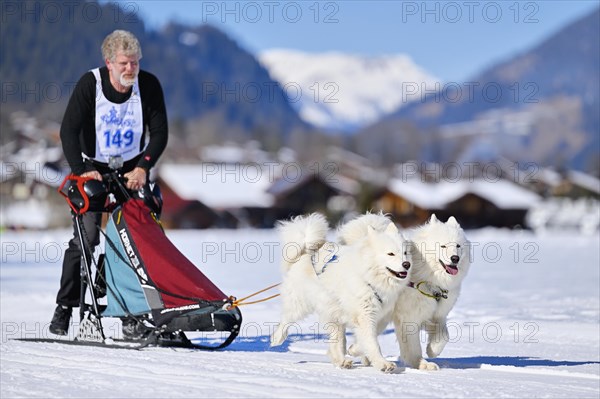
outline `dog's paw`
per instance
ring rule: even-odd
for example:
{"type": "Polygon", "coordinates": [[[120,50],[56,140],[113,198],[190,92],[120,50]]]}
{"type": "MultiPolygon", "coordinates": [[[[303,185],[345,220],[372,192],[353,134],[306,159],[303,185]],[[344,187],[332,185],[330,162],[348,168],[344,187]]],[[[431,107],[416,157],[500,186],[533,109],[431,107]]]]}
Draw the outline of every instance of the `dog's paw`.
{"type": "Polygon", "coordinates": [[[425,359],[422,359],[419,364],[418,368],[419,370],[434,371],[439,370],[439,366],[435,363],[426,361],[425,359]]]}
{"type": "Polygon", "coordinates": [[[369,358],[360,350],[359,346],[355,343],[348,348],[348,354],[353,357],[361,357],[361,362],[365,367],[371,366],[371,362],[369,358]]]}
{"type": "Polygon", "coordinates": [[[374,363],[373,367],[374,367],[381,371],[385,373],[389,373],[393,372],[396,368],[397,367],[395,363],[393,362],[386,361],[375,365],[374,363]]]}
{"type": "Polygon", "coordinates": [[[352,359],[345,359],[337,366],[343,369],[349,369],[353,368],[353,363],[352,359]]]}

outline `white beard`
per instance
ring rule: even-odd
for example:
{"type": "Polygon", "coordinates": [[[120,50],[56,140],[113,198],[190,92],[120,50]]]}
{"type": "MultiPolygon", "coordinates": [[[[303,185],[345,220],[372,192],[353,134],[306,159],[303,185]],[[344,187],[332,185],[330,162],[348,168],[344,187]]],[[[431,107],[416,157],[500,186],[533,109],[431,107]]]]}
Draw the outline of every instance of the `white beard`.
{"type": "Polygon", "coordinates": [[[125,72],[123,72],[123,73],[119,75],[119,83],[123,86],[128,87],[133,86],[137,77],[137,72],[136,75],[135,73],[133,78],[125,78],[125,72]]]}

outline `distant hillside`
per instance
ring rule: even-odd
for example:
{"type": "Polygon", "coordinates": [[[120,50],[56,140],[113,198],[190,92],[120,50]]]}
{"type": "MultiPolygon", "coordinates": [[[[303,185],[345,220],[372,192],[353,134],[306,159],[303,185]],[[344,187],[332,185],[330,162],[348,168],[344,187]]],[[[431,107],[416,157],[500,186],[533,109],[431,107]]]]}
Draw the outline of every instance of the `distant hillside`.
{"type": "MultiPolygon", "coordinates": [[[[484,71],[458,88],[456,84],[446,85],[445,89],[436,95],[429,95],[398,110],[394,113],[362,131],[359,136],[367,137],[375,132],[396,132],[406,130],[407,124],[420,130],[427,129],[431,130],[443,125],[454,125],[479,119],[496,120],[491,111],[500,110],[510,120],[510,113],[522,110],[539,114],[540,105],[553,102],[565,105],[561,99],[568,98],[580,104],[572,114],[564,114],[573,119],[582,119],[571,124],[574,132],[564,131],[561,138],[553,137],[555,148],[548,148],[546,157],[553,153],[559,154],[561,148],[570,147],[575,151],[566,162],[581,169],[590,167],[599,155],[600,141],[600,9],[570,24],[534,48],[484,71]],[[585,135],[585,141],[581,141],[579,130],[585,135]],[[570,142],[569,134],[573,132],[574,142],[570,142]]],[[[422,155],[433,159],[438,155],[430,148],[428,154],[422,155]]],[[[535,141],[523,140],[523,146],[532,145],[535,141]]],[[[533,131],[538,130],[538,135],[542,134],[540,126],[534,126],[533,131]]],[[[409,137],[403,141],[411,141],[409,137]]]]}
{"type": "Polygon", "coordinates": [[[338,52],[312,53],[286,49],[272,49],[260,53],[259,59],[269,70],[272,76],[278,80],[282,86],[289,86],[292,93],[297,87],[302,93],[293,104],[304,120],[326,129],[334,130],[353,131],[372,123],[395,110],[404,103],[406,85],[412,91],[420,92],[424,84],[429,85],[431,90],[436,79],[421,68],[407,55],[402,54],[372,57],[348,54],[338,52]]]}
{"type": "MultiPolygon", "coordinates": [[[[59,18],[43,11],[44,2],[29,2],[22,6],[29,10],[41,10],[37,18],[19,13],[4,15],[0,30],[2,45],[0,49],[0,68],[3,84],[3,106],[28,110],[37,113],[48,107],[61,116],[73,86],[84,72],[103,63],[100,51],[100,45],[104,37],[114,29],[125,29],[133,32],[141,41],[143,54],[141,68],[156,74],[162,83],[171,122],[210,119],[226,135],[229,127],[240,132],[266,134],[270,132],[284,136],[295,129],[306,129],[306,125],[291,106],[284,92],[255,58],[222,32],[211,26],[188,27],[172,24],[159,31],[146,30],[144,22],[111,3],[95,3],[93,8],[100,17],[92,23],[82,11],[84,2],[69,2],[70,9],[81,11],[65,14],[59,18]]],[[[60,2],[54,6],[60,10],[60,2]]]]}

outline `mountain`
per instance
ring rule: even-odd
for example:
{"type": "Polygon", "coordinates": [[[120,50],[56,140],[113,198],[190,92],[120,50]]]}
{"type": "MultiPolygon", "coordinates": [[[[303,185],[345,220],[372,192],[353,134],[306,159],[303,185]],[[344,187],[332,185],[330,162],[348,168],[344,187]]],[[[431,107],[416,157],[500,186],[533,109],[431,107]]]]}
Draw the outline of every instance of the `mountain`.
{"type": "Polygon", "coordinates": [[[0,68],[3,83],[2,104],[7,109],[24,109],[36,114],[52,115],[55,120],[60,120],[73,87],[82,74],[94,67],[103,65],[100,46],[104,37],[114,29],[124,29],[133,32],[141,42],[143,56],[140,67],[157,75],[163,87],[170,120],[174,125],[200,120],[194,129],[205,130],[212,126],[222,140],[231,132],[244,136],[284,136],[297,129],[305,129],[309,126],[300,118],[278,83],[270,78],[268,71],[250,54],[224,33],[214,27],[206,25],[190,27],[172,23],[160,30],[148,30],[141,19],[116,3],[75,1],[68,3],[70,14],[60,8],[62,3],[53,3],[60,13],[51,15],[46,3],[29,1],[18,3],[21,8],[32,11],[27,15],[17,12],[5,13],[0,28],[0,68]]]}
{"type": "Polygon", "coordinates": [[[173,138],[169,146],[177,156],[188,150],[193,157],[200,146],[230,140],[259,140],[267,150],[272,150],[286,144],[311,156],[328,140],[344,143],[373,160],[387,164],[414,159],[448,162],[507,157],[516,161],[600,171],[600,76],[599,9],[569,25],[530,50],[489,68],[461,85],[438,82],[406,56],[366,57],[336,53],[309,54],[288,50],[274,50],[259,55],[260,61],[217,28],[208,25],[188,26],[173,23],[159,30],[148,29],[141,18],[117,5],[125,3],[76,0],[69,2],[24,1],[3,3],[2,21],[0,25],[1,127],[0,145],[12,139],[8,114],[15,110],[27,110],[33,115],[59,121],[75,83],[85,71],[103,64],[99,47],[104,37],[114,29],[127,29],[138,36],[143,48],[142,68],[156,74],[163,84],[173,138]],[[323,129],[354,134],[323,136],[323,129]],[[434,95],[431,84],[443,87],[434,95]]]}
{"type": "MultiPolygon", "coordinates": [[[[446,84],[437,94],[426,96],[397,110],[359,133],[359,141],[383,131],[395,134],[400,131],[411,133],[407,126],[422,132],[427,129],[429,136],[416,138],[427,145],[419,155],[425,159],[447,161],[439,147],[446,147],[451,138],[455,146],[463,146],[448,156],[458,158],[469,153],[471,158],[509,155],[516,161],[528,161],[587,169],[599,168],[600,138],[600,39],[600,8],[562,29],[532,49],[491,67],[463,84],[446,84]],[[521,124],[519,129],[514,129],[515,121],[521,124]],[[438,148],[431,143],[438,142],[438,148]],[[515,155],[523,157],[515,160],[515,155]]],[[[403,142],[412,141],[413,137],[403,137],[403,142]]]]}
{"type": "Polygon", "coordinates": [[[408,55],[394,55],[371,57],[347,54],[337,52],[313,53],[284,49],[272,49],[260,53],[258,57],[261,62],[286,91],[294,106],[304,120],[320,127],[331,130],[353,131],[366,125],[373,123],[385,115],[397,109],[407,102],[406,98],[417,98],[422,89],[433,85],[436,79],[421,68],[408,55]],[[406,92],[412,93],[407,97],[406,92]]]}
{"type": "Polygon", "coordinates": [[[265,129],[271,131],[277,131],[284,135],[297,128],[304,128],[308,126],[301,119],[291,105],[285,93],[276,81],[271,79],[268,72],[256,59],[253,55],[241,48],[223,32],[211,26],[187,27],[175,24],[171,24],[155,34],[157,36],[149,44],[143,59],[148,68],[168,82],[164,90],[173,114],[183,119],[196,118],[215,112],[222,113],[228,122],[242,127],[248,130],[265,129]]]}

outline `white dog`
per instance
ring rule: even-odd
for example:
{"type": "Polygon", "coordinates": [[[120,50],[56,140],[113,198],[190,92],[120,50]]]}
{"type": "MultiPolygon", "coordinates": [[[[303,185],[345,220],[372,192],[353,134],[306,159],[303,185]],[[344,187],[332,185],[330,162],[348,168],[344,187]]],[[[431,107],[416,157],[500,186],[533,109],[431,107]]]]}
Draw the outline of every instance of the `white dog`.
{"type": "Polygon", "coordinates": [[[446,223],[440,222],[434,214],[426,224],[416,229],[411,237],[413,268],[411,275],[411,289],[404,290],[400,295],[394,314],[394,325],[404,363],[413,368],[424,370],[438,370],[437,364],[423,360],[419,331],[424,329],[428,334],[427,355],[431,358],[437,357],[442,351],[448,341],[448,333],[446,321],[448,315],[458,299],[462,282],[468,271],[470,263],[469,243],[461,227],[454,217],[450,217],[446,223]]]}
{"type": "MultiPolygon", "coordinates": [[[[409,248],[412,264],[409,288],[401,291],[393,315],[395,329],[404,363],[410,367],[426,370],[438,370],[438,365],[423,359],[420,341],[420,330],[425,329],[428,333],[427,353],[429,357],[438,357],[448,340],[446,320],[448,314],[458,299],[461,283],[469,268],[469,244],[462,229],[454,217],[450,217],[446,223],[440,222],[433,214],[428,223],[416,229],[413,234],[409,248]]],[[[367,214],[350,222],[340,230],[340,241],[350,245],[364,235],[368,226],[372,226],[380,232],[389,219],[380,214],[367,214]]],[[[353,345],[348,352],[357,355],[363,353],[362,349],[353,345]]]]}
{"type": "Polygon", "coordinates": [[[314,312],[319,314],[321,321],[332,328],[328,330],[330,343],[328,354],[333,364],[343,368],[352,368],[352,360],[346,358],[346,327],[354,328],[356,342],[375,368],[388,372],[395,370],[396,364],[388,361],[382,356],[377,339],[380,323],[389,321],[401,290],[407,285],[410,262],[405,255],[405,243],[394,224],[389,219],[378,229],[370,227],[350,245],[340,245],[325,241],[329,225],[322,215],[314,213],[306,217],[297,217],[289,221],[279,223],[284,247],[283,266],[284,279],[280,290],[283,306],[281,322],[271,337],[271,346],[279,345],[286,340],[288,326],[314,312]]]}

